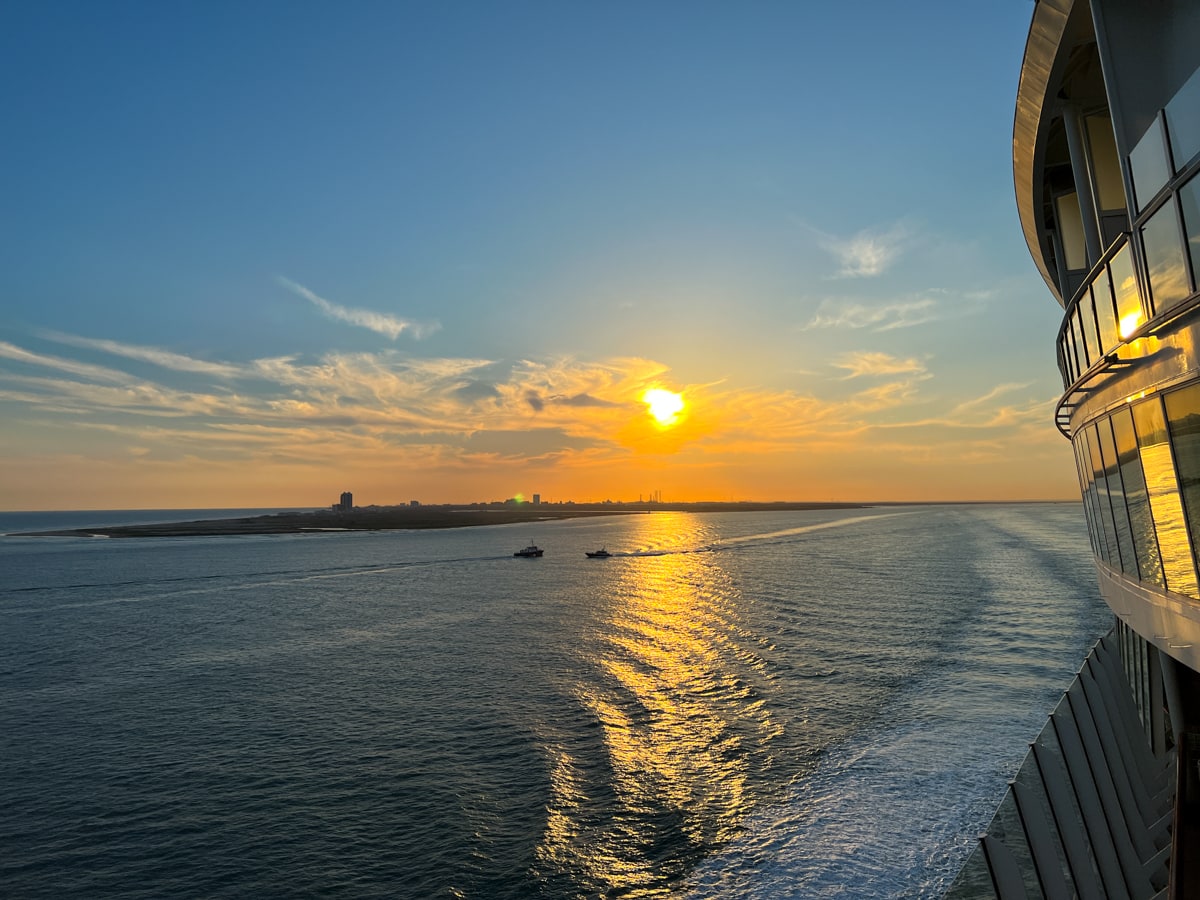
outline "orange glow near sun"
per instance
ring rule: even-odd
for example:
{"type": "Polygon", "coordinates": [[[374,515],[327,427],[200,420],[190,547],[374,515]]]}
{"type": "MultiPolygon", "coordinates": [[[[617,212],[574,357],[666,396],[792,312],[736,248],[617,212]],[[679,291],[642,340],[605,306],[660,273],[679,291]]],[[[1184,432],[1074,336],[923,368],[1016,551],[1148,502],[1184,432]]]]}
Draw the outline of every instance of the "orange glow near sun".
{"type": "Polygon", "coordinates": [[[674,424],[684,408],[684,402],[681,394],[658,388],[654,388],[646,391],[642,396],[642,401],[647,404],[649,413],[660,426],[665,427],[674,424]]]}

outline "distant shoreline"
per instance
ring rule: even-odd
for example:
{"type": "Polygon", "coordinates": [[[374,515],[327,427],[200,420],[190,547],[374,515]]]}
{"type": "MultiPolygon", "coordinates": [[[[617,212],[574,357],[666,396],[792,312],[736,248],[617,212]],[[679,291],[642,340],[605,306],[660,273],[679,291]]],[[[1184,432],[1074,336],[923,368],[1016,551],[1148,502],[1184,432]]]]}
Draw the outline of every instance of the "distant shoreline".
{"type": "Polygon", "coordinates": [[[112,538],[259,535],[454,528],[490,525],[526,523],[564,519],[663,512],[746,512],[836,509],[863,509],[875,505],[861,503],[735,502],[656,503],[524,504],[516,506],[467,505],[368,507],[346,511],[320,510],[220,519],[20,532],[11,536],[34,537],[84,537],[99,536],[112,538]]]}

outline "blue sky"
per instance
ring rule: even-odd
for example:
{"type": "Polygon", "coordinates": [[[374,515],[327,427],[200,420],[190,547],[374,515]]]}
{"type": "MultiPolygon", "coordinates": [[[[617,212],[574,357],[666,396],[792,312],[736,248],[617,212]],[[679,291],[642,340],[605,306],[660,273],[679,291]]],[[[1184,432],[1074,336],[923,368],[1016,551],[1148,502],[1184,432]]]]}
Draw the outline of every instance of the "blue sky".
{"type": "Polygon", "coordinates": [[[0,509],[326,504],[350,488],[361,503],[472,501],[540,492],[546,499],[628,499],[660,489],[665,499],[1011,499],[1075,495],[1070,449],[1050,424],[1059,385],[1052,342],[1059,317],[1022,244],[1012,195],[1010,126],[1031,3],[665,3],[255,3],[9,3],[0,14],[0,104],[8,127],[0,178],[0,509]],[[686,414],[665,430],[648,418],[640,393],[655,385],[684,394],[686,414]]]}

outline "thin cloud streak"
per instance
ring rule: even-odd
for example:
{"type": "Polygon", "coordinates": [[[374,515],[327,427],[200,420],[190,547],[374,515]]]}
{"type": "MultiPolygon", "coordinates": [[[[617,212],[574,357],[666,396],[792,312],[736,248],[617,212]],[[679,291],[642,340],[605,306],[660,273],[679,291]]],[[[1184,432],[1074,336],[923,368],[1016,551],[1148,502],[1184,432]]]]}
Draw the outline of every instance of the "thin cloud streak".
{"type": "Polygon", "coordinates": [[[1004,383],[996,386],[982,396],[962,402],[956,406],[948,414],[953,417],[973,410],[988,403],[998,397],[1011,392],[1028,388],[1032,382],[1023,382],[1021,383],[1004,383]]]}
{"type": "Polygon", "coordinates": [[[22,363],[50,369],[71,375],[113,383],[124,383],[130,380],[130,376],[120,371],[64,358],[39,354],[0,340],[0,357],[22,363]]]}
{"type": "Polygon", "coordinates": [[[213,363],[157,348],[126,344],[110,340],[89,338],[52,331],[43,331],[40,336],[57,343],[88,349],[94,349],[113,355],[149,363],[174,371],[212,375],[227,378],[235,377],[242,373],[238,366],[222,363],[213,363]]]}
{"type": "Polygon", "coordinates": [[[899,302],[874,306],[855,301],[847,301],[828,298],[821,301],[817,311],[807,324],[800,326],[801,331],[831,328],[870,329],[876,332],[883,332],[922,325],[938,319],[938,303],[931,298],[899,302]]]}
{"type": "Polygon", "coordinates": [[[915,358],[900,359],[886,353],[873,351],[861,351],[844,354],[831,364],[836,367],[847,370],[848,374],[842,377],[849,379],[866,376],[906,374],[922,374],[927,371],[924,362],[915,358]]]}
{"type": "Polygon", "coordinates": [[[421,323],[366,309],[346,307],[329,301],[303,286],[282,276],[277,277],[278,282],[294,293],[306,299],[331,318],[376,332],[394,340],[403,333],[408,332],[417,339],[427,336],[440,328],[440,322],[421,323]]]}

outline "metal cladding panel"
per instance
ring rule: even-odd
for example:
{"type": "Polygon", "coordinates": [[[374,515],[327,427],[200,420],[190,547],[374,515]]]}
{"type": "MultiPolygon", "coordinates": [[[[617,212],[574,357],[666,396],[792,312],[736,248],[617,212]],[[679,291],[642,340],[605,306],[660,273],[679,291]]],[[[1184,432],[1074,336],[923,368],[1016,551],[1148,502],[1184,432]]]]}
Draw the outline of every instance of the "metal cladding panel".
{"type": "Polygon", "coordinates": [[[1051,117],[1049,90],[1074,0],[1042,0],[1036,4],[1028,38],[1019,83],[1013,133],[1013,160],[1016,201],[1025,239],[1035,263],[1047,285],[1060,305],[1066,306],[1057,283],[1046,262],[1042,249],[1040,218],[1041,194],[1041,150],[1044,139],[1043,129],[1051,117]]]}
{"type": "Polygon", "coordinates": [[[1098,572],[1101,596],[1117,616],[1136,632],[1164,653],[1190,669],[1200,671],[1200,604],[1183,596],[1155,590],[1124,577],[1097,560],[1096,565],[1098,572]]]}

